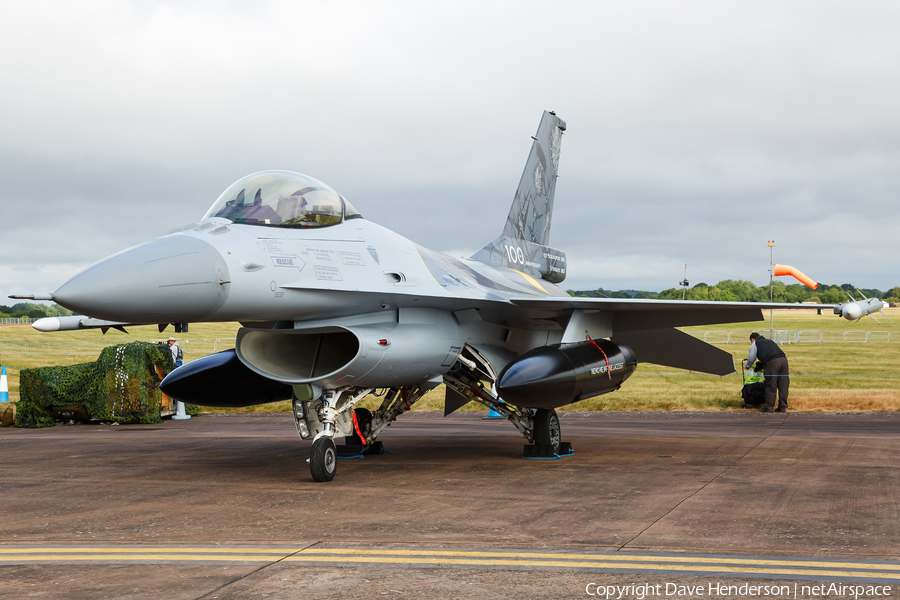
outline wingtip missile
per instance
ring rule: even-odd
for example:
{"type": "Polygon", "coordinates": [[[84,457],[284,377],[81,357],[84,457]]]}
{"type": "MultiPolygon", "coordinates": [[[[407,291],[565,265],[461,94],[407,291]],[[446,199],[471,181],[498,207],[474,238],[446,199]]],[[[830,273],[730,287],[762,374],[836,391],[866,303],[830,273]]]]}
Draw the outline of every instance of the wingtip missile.
{"type": "Polygon", "coordinates": [[[32,324],[33,328],[39,331],[44,332],[69,331],[100,328],[105,333],[110,327],[126,333],[124,326],[133,324],[95,319],[87,317],[76,315],[75,316],[59,317],[46,317],[39,319],[32,324]]]}
{"type": "Polygon", "coordinates": [[[867,315],[875,317],[871,313],[879,312],[890,321],[894,322],[880,311],[887,305],[883,301],[875,297],[853,301],[837,305],[834,309],[834,313],[840,315],[848,321],[856,321],[867,315]]]}

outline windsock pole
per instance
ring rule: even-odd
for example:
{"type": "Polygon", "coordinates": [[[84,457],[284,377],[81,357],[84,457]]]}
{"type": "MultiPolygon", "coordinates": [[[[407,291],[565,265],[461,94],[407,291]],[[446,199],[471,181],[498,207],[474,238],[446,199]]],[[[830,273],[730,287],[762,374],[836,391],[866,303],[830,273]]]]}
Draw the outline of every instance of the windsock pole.
{"type": "Polygon", "coordinates": [[[8,403],[9,401],[8,384],[6,366],[2,364],[2,372],[0,372],[0,403],[4,402],[8,403]]]}
{"type": "MultiPolygon", "coordinates": [[[[773,255],[775,243],[775,240],[768,240],[768,246],[770,250],[770,303],[773,303],[773,287],[774,265],[773,255]]],[[[773,309],[770,307],[770,338],[768,339],[774,340],[774,316],[773,309]]]]}

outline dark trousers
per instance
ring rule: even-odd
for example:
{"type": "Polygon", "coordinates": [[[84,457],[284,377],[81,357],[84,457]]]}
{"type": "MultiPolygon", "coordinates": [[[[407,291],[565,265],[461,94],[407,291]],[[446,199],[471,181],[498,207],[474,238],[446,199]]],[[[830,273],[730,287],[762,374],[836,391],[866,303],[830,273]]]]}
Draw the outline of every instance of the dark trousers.
{"type": "Polygon", "coordinates": [[[779,357],[768,361],[765,366],[764,370],[766,389],[766,394],[765,405],[767,409],[775,409],[776,393],[777,389],[778,403],[778,407],[786,410],[788,406],[788,394],[790,381],[789,376],[788,362],[786,357],[779,357]]]}

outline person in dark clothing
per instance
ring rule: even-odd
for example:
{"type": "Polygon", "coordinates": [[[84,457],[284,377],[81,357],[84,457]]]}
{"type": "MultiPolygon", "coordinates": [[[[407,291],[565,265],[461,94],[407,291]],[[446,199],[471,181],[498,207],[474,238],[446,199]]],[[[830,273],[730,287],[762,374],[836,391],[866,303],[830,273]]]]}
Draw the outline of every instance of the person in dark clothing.
{"type": "Polygon", "coordinates": [[[749,355],[747,361],[747,365],[752,365],[757,359],[763,366],[766,388],[766,400],[760,412],[786,412],[790,380],[789,375],[788,362],[786,356],[779,346],[773,341],[765,338],[757,332],[753,332],[750,336],[751,343],[749,355]],[[777,409],[775,408],[776,390],[779,402],[777,409]]]}

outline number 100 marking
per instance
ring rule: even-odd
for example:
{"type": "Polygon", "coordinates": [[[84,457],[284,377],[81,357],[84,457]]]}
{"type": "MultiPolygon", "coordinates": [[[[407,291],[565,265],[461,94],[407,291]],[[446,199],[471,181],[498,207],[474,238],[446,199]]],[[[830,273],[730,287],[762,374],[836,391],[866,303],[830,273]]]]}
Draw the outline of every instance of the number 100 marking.
{"type": "Polygon", "coordinates": [[[524,253],[521,248],[505,245],[506,251],[508,256],[508,260],[513,263],[525,264],[525,260],[524,253]]]}

